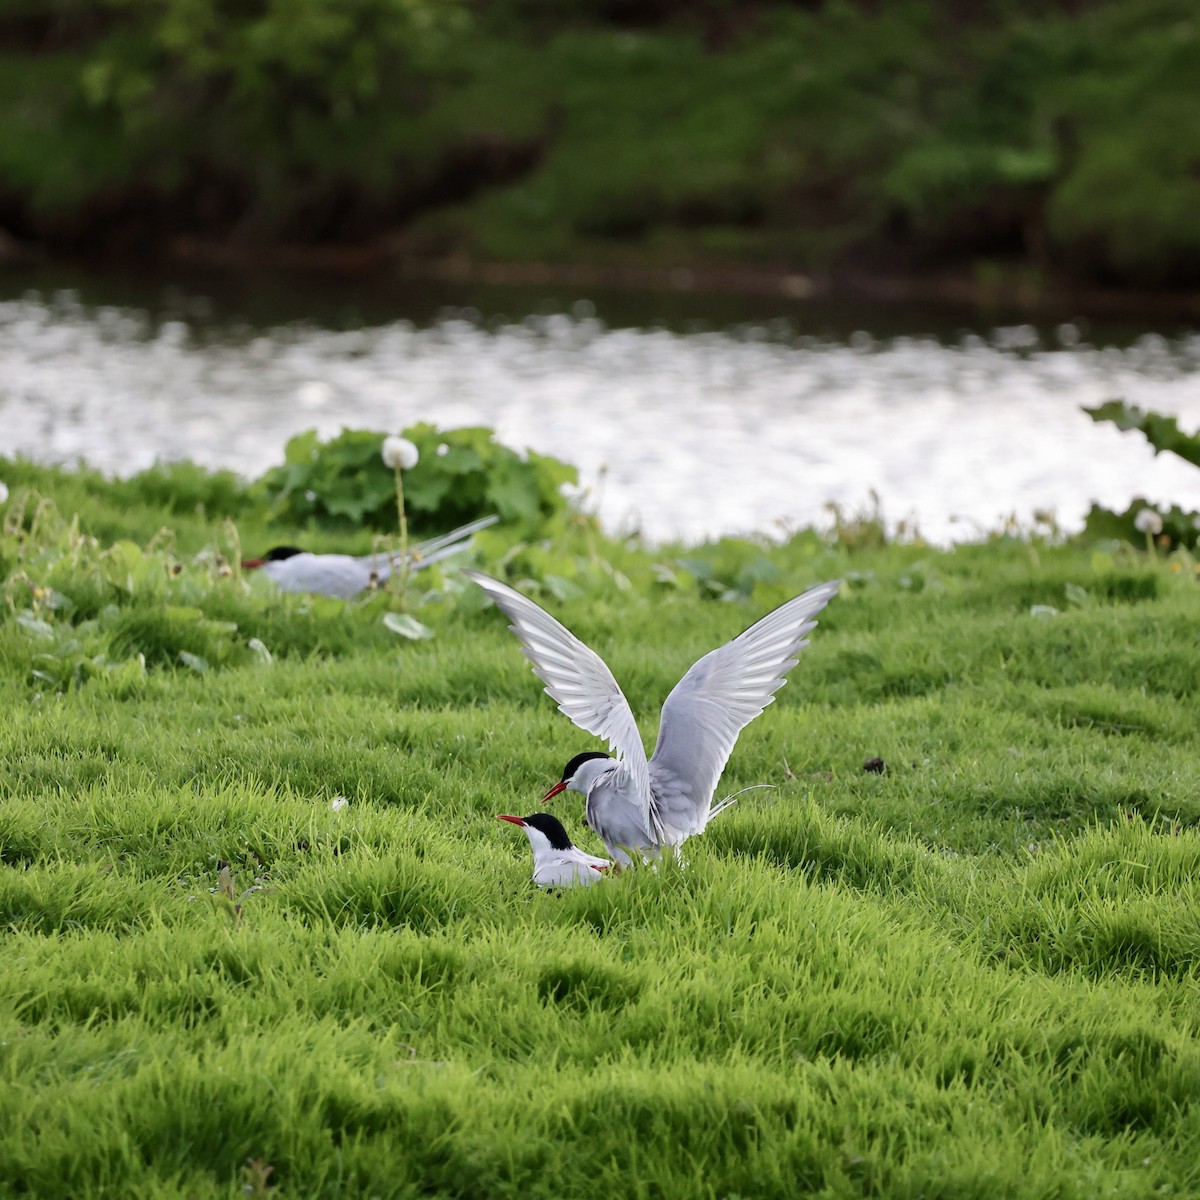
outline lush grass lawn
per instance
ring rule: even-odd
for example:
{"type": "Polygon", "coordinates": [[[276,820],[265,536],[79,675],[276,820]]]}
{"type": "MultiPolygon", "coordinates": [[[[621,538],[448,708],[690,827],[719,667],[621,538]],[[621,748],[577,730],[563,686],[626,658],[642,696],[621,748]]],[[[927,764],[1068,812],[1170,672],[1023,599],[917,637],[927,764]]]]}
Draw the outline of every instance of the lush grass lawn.
{"type": "MultiPolygon", "coordinates": [[[[689,663],[790,593],[835,574],[847,580],[778,701],[741,738],[724,790],[767,781],[689,847],[689,868],[632,873],[565,896],[535,891],[525,839],[493,814],[530,811],[570,754],[590,746],[541,692],[499,615],[453,593],[420,609],[436,637],[404,642],[382,627],[383,596],[352,606],[279,597],[191,559],[221,527],[178,516],[179,576],[93,545],[46,519],[40,539],[4,537],[5,608],[0,620],[0,913],[0,1195],[74,1196],[343,1196],[1186,1196],[1200,1192],[1200,649],[1200,591],[1191,562],[1002,540],[945,554],[918,547],[855,549],[806,537],[754,557],[765,580],[729,604],[651,580],[677,556],[599,544],[632,579],[548,604],[607,658],[651,732],[658,703],[689,663]],[[220,890],[225,866],[241,911],[220,890]]],[[[95,487],[84,526],[147,541],[163,515],[95,487]]],[[[8,480],[33,479],[68,512],[83,498],[81,478],[4,465],[8,480]]],[[[571,534],[539,554],[596,567],[571,534]]],[[[573,800],[557,807],[582,844],[597,849],[573,800]]],[[[725,545],[690,554],[715,565],[750,552],[725,545]]]]}

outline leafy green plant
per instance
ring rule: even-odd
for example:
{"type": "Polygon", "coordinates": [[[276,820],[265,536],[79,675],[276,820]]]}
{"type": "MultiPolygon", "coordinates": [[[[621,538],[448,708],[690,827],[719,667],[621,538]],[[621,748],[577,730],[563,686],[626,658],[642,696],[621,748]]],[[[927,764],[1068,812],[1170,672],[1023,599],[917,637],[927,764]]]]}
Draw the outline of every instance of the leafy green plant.
{"type": "MultiPolygon", "coordinates": [[[[1200,512],[1189,511],[1176,505],[1165,511],[1139,496],[1121,513],[1093,504],[1085,520],[1085,529],[1088,536],[1118,538],[1138,544],[1147,531],[1145,513],[1155,514],[1152,532],[1169,545],[1194,548],[1200,540],[1200,512]]],[[[1097,423],[1111,422],[1124,431],[1136,430],[1144,435],[1157,454],[1169,452],[1196,466],[1200,466],[1200,432],[1189,434],[1180,429],[1176,418],[1140,408],[1120,400],[1112,400],[1093,408],[1083,409],[1097,423]]]]}
{"type": "Polygon", "coordinates": [[[1177,455],[1193,465],[1200,466],[1200,432],[1188,434],[1181,430],[1175,417],[1167,416],[1129,404],[1122,400],[1112,400],[1093,408],[1084,407],[1084,411],[1097,423],[1113,422],[1123,431],[1136,430],[1144,434],[1157,454],[1168,451],[1177,455]]]}
{"type": "MultiPolygon", "coordinates": [[[[758,584],[772,584],[780,580],[783,574],[779,566],[768,558],[761,547],[751,542],[733,539],[724,539],[700,552],[677,559],[676,567],[696,581],[698,593],[703,597],[729,600],[750,598],[758,584]]],[[[659,581],[670,584],[666,572],[661,572],[659,581]]]]}
{"type": "MultiPolygon", "coordinates": [[[[506,523],[534,533],[567,513],[569,508],[561,486],[577,481],[574,467],[530,451],[523,457],[496,441],[492,431],[479,427],[444,430],[423,422],[403,431],[420,451],[420,462],[404,475],[406,509],[415,533],[441,532],[494,512],[506,523]]],[[[384,435],[366,430],[347,430],[324,444],[313,429],[291,439],[286,446],[284,464],[267,472],[259,482],[281,518],[297,523],[339,521],[390,533],[396,530],[396,486],[393,473],[380,458],[384,435]]]]}
{"type": "MultiPolygon", "coordinates": [[[[66,517],[51,499],[27,487],[13,494],[0,529],[0,659],[21,665],[34,689],[72,692],[86,683],[118,698],[137,694],[151,672],[173,671],[203,675],[238,666],[269,666],[274,659],[269,645],[301,653],[332,652],[370,639],[370,630],[347,618],[347,603],[322,597],[283,596],[266,582],[242,577],[229,563],[238,561],[236,530],[229,524],[217,533],[217,544],[194,555],[180,556],[171,531],[160,532],[143,547],[126,538],[109,545],[80,531],[78,516],[66,517]]],[[[395,598],[378,592],[356,606],[373,623],[395,598]]],[[[394,631],[413,638],[426,628],[414,622],[394,631]]],[[[431,587],[441,582],[436,566],[427,573],[431,587]]],[[[374,638],[387,645],[392,634],[382,630],[374,638]]]]}

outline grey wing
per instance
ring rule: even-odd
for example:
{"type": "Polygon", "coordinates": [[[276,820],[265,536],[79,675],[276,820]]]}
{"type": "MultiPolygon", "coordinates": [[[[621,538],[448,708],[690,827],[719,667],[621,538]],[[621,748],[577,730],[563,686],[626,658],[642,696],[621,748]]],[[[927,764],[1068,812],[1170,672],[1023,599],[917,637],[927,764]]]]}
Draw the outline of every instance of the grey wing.
{"type": "Polygon", "coordinates": [[[537,675],[562,712],[584,731],[607,740],[611,752],[621,759],[626,777],[632,781],[639,797],[649,798],[648,766],[641,736],[625,696],[601,658],[534,601],[504,584],[478,572],[464,570],[463,574],[481,587],[511,622],[510,628],[518,638],[537,675]]]}
{"type": "Polygon", "coordinates": [[[653,807],[660,826],[677,841],[701,831],[708,822],[713,793],[742,729],[771,703],[775,693],[786,681],[786,674],[795,664],[819,613],[838,590],[839,580],[820,584],[775,609],[730,642],[704,656],[689,669],[664,702],[656,747],[649,763],[653,807]]]}

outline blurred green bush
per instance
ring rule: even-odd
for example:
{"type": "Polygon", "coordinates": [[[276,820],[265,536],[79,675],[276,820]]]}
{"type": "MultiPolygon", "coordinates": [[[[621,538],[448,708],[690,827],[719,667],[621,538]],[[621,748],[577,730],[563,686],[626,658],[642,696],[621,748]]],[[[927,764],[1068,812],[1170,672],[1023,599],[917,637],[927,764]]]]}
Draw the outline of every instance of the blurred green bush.
{"type": "Polygon", "coordinates": [[[1069,3],[987,0],[975,5],[924,2],[795,4],[513,0],[494,5],[448,0],[8,0],[0,21],[0,228],[61,244],[142,246],[180,232],[236,241],[357,242],[388,236],[388,246],[410,254],[466,253],[495,258],[677,263],[696,259],[770,262],[804,270],[857,262],[885,268],[1010,261],[1097,281],[1149,285],[1196,282],[1200,267],[1200,26],[1191,0],[1097,0],[1069,3]]]}

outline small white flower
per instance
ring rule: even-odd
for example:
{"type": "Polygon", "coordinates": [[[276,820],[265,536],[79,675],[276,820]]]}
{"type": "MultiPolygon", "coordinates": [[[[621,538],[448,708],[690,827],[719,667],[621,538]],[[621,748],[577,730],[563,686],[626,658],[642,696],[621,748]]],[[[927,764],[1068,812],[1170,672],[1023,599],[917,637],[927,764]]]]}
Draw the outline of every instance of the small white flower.
{"type": "Polygon", "coordinates": [[[1134,524],[1138,532],[1155,536],[1161,533],[1163,529],[1162,517],[1154,509],[1144,508],[1137,513],[1134,524]]]}
{"type": "Polygon", "coordinates": [[[6,484],[2,481],[0,481],[0,505],[7,501],[9,494],[9,490],[6,484]]]}
{"type": "Polygon", "coordinates": [[[341,795],[334,797],[331,803],[331,810],[336,813],[342,811],[348,804],[347,798],[341,795]]]}
{"type": "Polygon", "coordinates": [[[419,461],[419,452],[416,446],[408,439],[393,435],[385,438],[383,443],[381,452],[383,461],[387,467],[394,469],[398,467],[404,470],[412,469],[419,461]]]}
{"type": "Polygon", "coordinates": [[[438,457],[445,457],[449,452],[450,446],[444,442],[438,445],[436,452],[438,457]]]}

